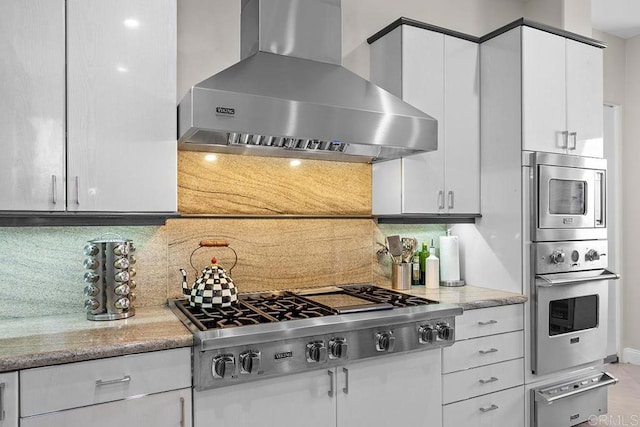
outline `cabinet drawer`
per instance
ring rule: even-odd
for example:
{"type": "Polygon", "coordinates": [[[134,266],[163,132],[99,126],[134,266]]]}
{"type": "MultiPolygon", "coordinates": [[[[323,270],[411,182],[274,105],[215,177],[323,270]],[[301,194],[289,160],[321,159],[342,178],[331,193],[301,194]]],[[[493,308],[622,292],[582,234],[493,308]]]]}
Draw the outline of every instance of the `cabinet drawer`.
{"type": "Polygon", "coordinates": [[[509,426],[524,426],[524,387],[516,387],[510,389],[443,406],[443,427],[477,426],[482,427],[509,426]]]}
{"type": "Polygon", "coordinates": [[[510,305],[465,311],[464,314],[456,319],[456,340],[459,340],[495,334],[515,331],[523,329],[523,304],[510,305]]]}
{"type": "Polygon", "coordinates": [[[513,387],[523,384],[524,380],[524,367],[523,358],[509,361],[443,375],[442,379],[443,383],[443,403],[446,404],[513,387]]]}
{"type": "Polygon", "coordinates": [[[524,357],[524,341],[523,331],[513,332],[460,341],[451,346],[443,348],[443,373],[448,373],[462,370],[524,357]]]}
{"type": "Polygon", "coordinates": [[[177,349],[116,357],[20,371],[20,398],[21,416],[27,416],[122,399],[129,397],[183,388],[191,386],[191,362],[190,347],[177,349]]]}

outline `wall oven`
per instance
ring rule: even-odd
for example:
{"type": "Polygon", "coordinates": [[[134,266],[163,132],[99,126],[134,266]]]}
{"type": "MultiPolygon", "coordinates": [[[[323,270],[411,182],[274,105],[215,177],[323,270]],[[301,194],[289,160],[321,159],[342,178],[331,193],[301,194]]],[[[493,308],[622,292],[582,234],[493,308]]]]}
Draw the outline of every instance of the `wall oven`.
{"type": "Polygon", "coordinates": [[[532,154],[531,164],[533,173],[533,196],[532,240],[537,241],[607,239],[606,220],[606,159],[600,159],[538,152],[532,154]]]}
{"type": "Polygon", "coordinates": [[[535,275],[531,290],[535,307],[532,311],[534,329],[532,348],[532,372],[539,375],[555,372],[604,359],[606,355],[609,280],[618,279],[618,275],[607,270],[607,240],[592,240],[588,241],[534,243],[532,253],[535,275]]]}

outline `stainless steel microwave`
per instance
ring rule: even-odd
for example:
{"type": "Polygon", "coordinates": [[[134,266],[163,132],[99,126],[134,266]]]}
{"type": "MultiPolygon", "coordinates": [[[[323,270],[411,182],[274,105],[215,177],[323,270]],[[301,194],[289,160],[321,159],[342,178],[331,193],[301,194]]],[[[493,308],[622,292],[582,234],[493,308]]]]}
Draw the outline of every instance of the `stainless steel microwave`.
{"type": "Polygon", "coordinates": [[[532,153],[531,166],[533,171],[532,178],[532,241],[546,241],[600,239],[607,239],[606,220],[606,174],[607,164],[605,159],[535,152],[532,153]]]}

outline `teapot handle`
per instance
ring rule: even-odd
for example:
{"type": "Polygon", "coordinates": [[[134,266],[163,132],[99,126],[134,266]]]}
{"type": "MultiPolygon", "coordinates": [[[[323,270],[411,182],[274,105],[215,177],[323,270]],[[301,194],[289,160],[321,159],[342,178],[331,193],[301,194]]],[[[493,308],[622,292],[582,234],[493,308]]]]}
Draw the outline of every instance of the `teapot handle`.
{"type": "Polygon", "coordinates": [[[228,241],[224,240],[202,240],[197,248],[193,250],[190,256],[190,265],[195,271],[197,275],[198,271],[195,267],[192,262],[192,258],[196,251],[204,247],[225,247],[229,249],[234,253],[235,259],[233,265],[229,269],[229,274],[231,274],[232,269],[236,266],[238,258],[235,250],[230,246],[228,241]]]}
{"type": "Polygon", "coordinates": [[[203,240],[199,242],[200,246],[201,247],[229,247],[229,242],[224,240],[203,240]]]}

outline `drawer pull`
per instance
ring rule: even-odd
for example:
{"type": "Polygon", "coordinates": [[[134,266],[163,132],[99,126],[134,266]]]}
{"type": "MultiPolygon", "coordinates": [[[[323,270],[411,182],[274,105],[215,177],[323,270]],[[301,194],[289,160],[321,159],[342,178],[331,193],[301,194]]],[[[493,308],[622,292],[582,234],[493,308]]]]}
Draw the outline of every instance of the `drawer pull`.
{"type": "Polygon", "coordinates": [[[479,321],[478,324],[478,325],[483,326],[494,324],[496,324],[499,322],[496,320],[488,320],[490,321],[483,322],[479,321]]]}
{"type": "Polygon", "coordinates": [[[498,378],[492,376],[491,378],[487,379],[480,379],[479,382],[480,384],[484,384],[491,383],[499,380],[498,379],[498,378]]]}
{"type": "Polygon", "coordinates": [[[127,375],[122,378],[118,379],[104,381],[102,380],[97,380],[96,383],[96,387],[115,384],[123,383],[127,383],[131,381],[131,376],[127,375]]]}
{"type": "Polygon", "coordinates": [[[484,413],[495,410],[499,408],[497,405],[493,404],[491,406],[487,407],[480,407],[479,410],[483,413],[484,413]]]}
{"type": "Polygon", "coordinates": [[[492,353],[498,352],[498,349],[494,348],[492,348],[488,350],[479,350],[479,354],[483,354],[481,355],[492,353]]]}

